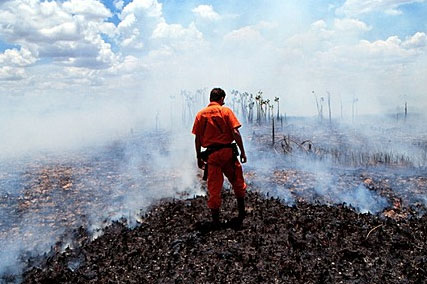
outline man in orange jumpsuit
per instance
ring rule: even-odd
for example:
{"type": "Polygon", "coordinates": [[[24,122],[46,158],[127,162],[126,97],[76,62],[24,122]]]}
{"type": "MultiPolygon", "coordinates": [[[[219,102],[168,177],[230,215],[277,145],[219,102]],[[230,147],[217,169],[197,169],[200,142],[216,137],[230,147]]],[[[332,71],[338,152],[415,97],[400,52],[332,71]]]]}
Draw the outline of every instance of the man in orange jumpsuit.
{"type": "Polygon", "coordinates": [[[231,109],[224,106],[225,92],[219,88],[213,88],[210,94],[210,102],[208,106],[200,111],[196,116],[192,131],[195,136],[195,145],[197,157],[198,167],[202,169],[208,168],[207,183],[209,196],[207,204],[211,211],[214,225],[219,225],[219,211],[221,204],[221,192],[225,175],[232,185],[237,201],[239,214],[236,220],[240,226],[245,216],[245,204],[244,200],[247,185],[245,184],[241,165],[237,159],[238,152],[233,141],[235,141],[240,150],[240,162],[246,163],[246,156],[241,135],[238,129],[241,125],[231,109]],[[208,157],[201,152],[201,147],[207,148],[208,157]]]}

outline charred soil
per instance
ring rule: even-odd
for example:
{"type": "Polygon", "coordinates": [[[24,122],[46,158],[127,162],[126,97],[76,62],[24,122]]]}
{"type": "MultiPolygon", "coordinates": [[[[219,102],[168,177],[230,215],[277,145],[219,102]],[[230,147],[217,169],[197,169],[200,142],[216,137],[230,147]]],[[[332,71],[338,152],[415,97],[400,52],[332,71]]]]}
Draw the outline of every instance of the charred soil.
{"type": "Polygon", "coordinates": [[[360,214],[348,207],[320,205],[298,202],[292,207],[284,205],[280,200],[266,197],[254,192],[248,192],[246,206],[248,214],[241,227],[234,226],[229,220],[236,215],[236,201],[230,192],[224,191],[222,213],[223,227],[213,230],[206,222],[210,220],[209,212],[206,206],[206,196],[183,200],[163,200],[152,206],[136,228],[130,229],[123,223],[117,222],[106,228],[102,236],[92,241],[83,228],[76,230],[74,238],[78,244],[75,248],[59,252],[54,249],[33,267],[24,274],[23,283],[316,283],[423,283],[427,277],[427,216],[394,219],[367,214],[360,214]]]}

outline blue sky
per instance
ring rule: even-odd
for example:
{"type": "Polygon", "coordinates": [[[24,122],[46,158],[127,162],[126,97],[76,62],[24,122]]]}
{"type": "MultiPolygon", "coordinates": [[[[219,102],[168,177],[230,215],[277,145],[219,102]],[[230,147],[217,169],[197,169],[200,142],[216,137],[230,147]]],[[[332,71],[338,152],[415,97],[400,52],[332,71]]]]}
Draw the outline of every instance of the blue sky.
{"type": "Polygon", "coordinates": [[[131,92],[154,92],[159,101],[165,93],[214,85],[253,91],[260,89],[293,102],[295,112],[306,110],[307,96],[314,89],[324,92],[328,89],[350,100],[355,92],[361,101],[376,98],[375,102],[369,101],[373,111],[400,103],[403,91],[422,104],[426,101],[424,97],[427,55],[427,2],[423,0],[381,0],[299,1],[295,0],[247,1],[229,0],[225,1],[131,0],[121,1],[77,0],[53,1],[7,0],[0,3],[0,92],[15,95],[56,93],[68,96],[77,90],[97,94],[131,92]],[[384,106],[385,96],[390,105],[384,106]]]}
{"type": "MultiPolygon", "coordinates": [[[[195,20],[192,10],[199,5],[206,4],[214,6],[216,11],[221,14],[236,15],[240,15],[229,22],[229,27],[236,28],[242,26],[249,25],[257,21],[273,19],[282,17],[283,9],[292,6],[285,3],[291,3],[300,7],[298,12],[305,11],[300,18],[294,22],[303,25],[307,25],[321,18],[327,22],[332,21],[337,16],[333,7],[341,7],[346,1],[322,1],[322,5],[317,1],[267,1],[270,5],[263,1],[250,0],[248,1],[230,0],[226,1],[170,0],[159,1],[163,7],[163,15],[168,23],[187,25],[195,20]]],[[[408,3],[397,6],[402,13],[399,15],[391,15],[382,13],[377,10],[359,15],[356,17],[374,27],[366,36],[369,40],[382,39],[392,35],[397,35],[401,37],[409,36],[418,31],[427,31],[427,21],[424,19],[427,14],[427,6],[425,2],[407,1],[408,3]]],[[[113,16],[105,20],[110,21],[117,25],[120,21],[118,17],[119,10],[114,6],[113,1],[107,0],[103,0],[102,3],[113,12],[113,16]]],[[[0,36],[0,52],[16,46],[15,42],[9,42],[0,36]]],[[[131,2],[130,0],[125,0],[123,3],[124,7],[131,2]]],[[[398,1],[388,1],[391,2],[400,2],[398,1]]]]}

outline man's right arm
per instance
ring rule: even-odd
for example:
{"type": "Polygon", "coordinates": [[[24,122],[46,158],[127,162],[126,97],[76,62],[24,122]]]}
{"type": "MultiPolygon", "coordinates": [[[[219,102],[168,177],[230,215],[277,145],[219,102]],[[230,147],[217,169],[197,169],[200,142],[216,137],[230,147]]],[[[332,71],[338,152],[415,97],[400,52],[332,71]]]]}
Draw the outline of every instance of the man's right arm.
{"type": "Polygon", "coordinates": [[[197,163],[199,168],[202,169],[204,168],[205,164],[202,158],[201,157],[201,143],[199,135],[195,135],[195,147],[196,151],[197,163]]]}

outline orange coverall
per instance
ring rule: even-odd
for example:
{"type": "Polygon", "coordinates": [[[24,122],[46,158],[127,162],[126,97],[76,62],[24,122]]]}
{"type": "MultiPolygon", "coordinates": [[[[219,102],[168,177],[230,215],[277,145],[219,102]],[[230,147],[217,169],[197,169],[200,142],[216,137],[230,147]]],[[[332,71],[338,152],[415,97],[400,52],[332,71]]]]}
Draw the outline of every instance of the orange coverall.
{"type": "MultiPolygon", "coordinates": [[[[221,205],[221,194],[224,178],[223,173],[231,183],[236,197],[244,197],[245,195],[247,186],[244,181],[242,167],[239,161],[233,157],[232,148],[222,148],[209,155],[207,163],[208,165],[208,178],[207,182],[209,195],[208,202],[209,209],[219,209],[221,205]]],[[[222,106],[216,102],[211,102],[207,107],[198,112],[193,126],[192,133],[200,137],[201,146],[205,148],[215,145],[225,144],[229,144],[234,141],[232,130],[242,126],[230,108],[222,106]]]]}

